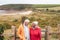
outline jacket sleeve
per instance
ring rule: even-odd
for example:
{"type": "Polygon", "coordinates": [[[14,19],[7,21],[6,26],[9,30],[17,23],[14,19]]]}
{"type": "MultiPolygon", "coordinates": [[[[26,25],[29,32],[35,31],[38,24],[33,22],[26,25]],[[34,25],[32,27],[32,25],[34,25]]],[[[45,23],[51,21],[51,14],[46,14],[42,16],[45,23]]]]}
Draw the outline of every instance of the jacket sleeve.
{"type": "Polygon", "coordinates": [[[17,31],[17,35],[21,38],[19,39],[23,39],[22,34],[21,36],[22,30],[20,29],[22,29],[20,25],[17,31]]]}
{"type": "Polygon", "coordinates": [[[42,36],[41,38],[42,33],[41,35],[41,29],[39,27],[39,31],[38,36],[39,40],[41,40],[42,36]]]}

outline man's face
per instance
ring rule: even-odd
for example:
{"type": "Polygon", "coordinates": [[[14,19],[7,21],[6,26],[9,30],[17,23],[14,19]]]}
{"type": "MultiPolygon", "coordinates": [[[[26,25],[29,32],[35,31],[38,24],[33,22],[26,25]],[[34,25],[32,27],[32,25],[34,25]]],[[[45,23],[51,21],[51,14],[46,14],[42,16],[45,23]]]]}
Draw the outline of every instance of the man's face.
{"type": "Polygon", "coordinates": [[[25,22],[26,27],[29,23],[30,22],[25,22]]]}

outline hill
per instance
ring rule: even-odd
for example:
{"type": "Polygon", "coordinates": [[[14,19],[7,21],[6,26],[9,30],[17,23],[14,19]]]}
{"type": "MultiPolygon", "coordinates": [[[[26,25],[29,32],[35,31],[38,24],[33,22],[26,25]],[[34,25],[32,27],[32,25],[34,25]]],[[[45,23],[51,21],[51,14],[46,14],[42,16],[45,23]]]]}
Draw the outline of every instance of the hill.
{"type": "Polygon", "coordinates": [[[29,8],[33,5],[29,4],[31,5],[27,4],[6,4],[8,5],[4,5],[0,6],[0,9],[9,10],[13,9],[11,10],[17,10],[22,9],[29,8]]]}
{"type": "Polygon", "coordinates": [[[48,8],[55,7],[59,7],[60,5],[58,4],[8,4],[0,6],[0,9],[11,10],[11,9],[18,10],[28,8],[48,8]]]}

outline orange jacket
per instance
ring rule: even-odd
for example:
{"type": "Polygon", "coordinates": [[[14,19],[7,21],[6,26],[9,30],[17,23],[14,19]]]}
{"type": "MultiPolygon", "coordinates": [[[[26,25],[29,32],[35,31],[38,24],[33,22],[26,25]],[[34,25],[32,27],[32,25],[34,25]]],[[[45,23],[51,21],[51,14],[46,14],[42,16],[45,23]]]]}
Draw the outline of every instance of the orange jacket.
{"type": "Polygon", "coordinates": [[[18,29],[17,34],[19,36],[20,40],[27,40],[25,39],[24,28],[22,24],[21,24],[18,29]]]}

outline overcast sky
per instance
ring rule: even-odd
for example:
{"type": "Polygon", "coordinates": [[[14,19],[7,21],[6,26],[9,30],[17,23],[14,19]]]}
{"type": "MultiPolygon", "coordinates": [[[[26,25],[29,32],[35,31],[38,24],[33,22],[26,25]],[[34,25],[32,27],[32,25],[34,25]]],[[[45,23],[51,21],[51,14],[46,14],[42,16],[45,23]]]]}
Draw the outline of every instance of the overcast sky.
{"type": "Polygon", "coordinates": [[[60,4],[60,0],[0,0],[0,5],[9,4],[60,4]]]}

